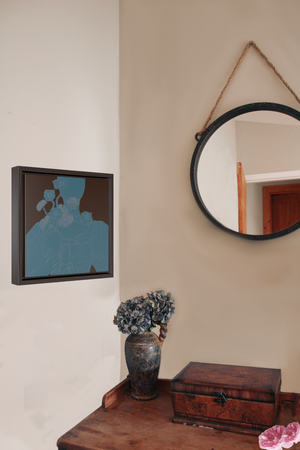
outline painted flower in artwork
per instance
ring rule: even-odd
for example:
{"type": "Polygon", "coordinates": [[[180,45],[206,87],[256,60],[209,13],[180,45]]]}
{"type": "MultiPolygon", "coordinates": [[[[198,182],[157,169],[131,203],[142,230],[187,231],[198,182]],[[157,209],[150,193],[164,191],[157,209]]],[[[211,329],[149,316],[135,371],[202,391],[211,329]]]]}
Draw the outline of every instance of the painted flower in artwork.
{"type": "Polygon", "coordinates": [[[283,436],[283,440],[282,447],[286,449],[287,449],[292,447],[295,442],[295,444],[299,442],[300,442],[300,426],[298,422],[293,422],[288,425],[285,429],[282,438],[283,436]]]}
{"type": "Polygon", "coordinates": [[[79,206],[80,200],[75,197],[73,197],[69,198],[66,202],[67,206],[69,210],[73,210],[77,207],[79,206]]]}
{"type": "Polygon", "coordinates": [[[259,445],[261,449],[270,450],[282,450],[283,435],[285,428],[285,427],[280,425],[276,425],[264,431],[259,437],[259,445]]]}
{"type": "Polygon", "coordinates": [[[47,201],[43,199],[44,200],[39,201],[36,206],[36,210],[40,212],[44,207],[47,203],[47,201]]]}
{"type": "Polygon", "coordinates": [[[65,177],[62,177],[58,176],[57,179],[53,180],[53,185],[56,190],[61,190],[68,186],[68,182],[65,177]]]}
{"type": "Polygon", "coordinates": [[[51,190],[47,189],[44,192],[44,199],[48,201],[53,201],[55,197],[55,190],[51,190]]]}
{"type": "Polygon", "coordinates": [[[91,225],[93,221],[92,214],[92,213],[84,211],[85,212],[81,213],[80,218],[80,222],[83,224],[87,225],[91,225]]]}

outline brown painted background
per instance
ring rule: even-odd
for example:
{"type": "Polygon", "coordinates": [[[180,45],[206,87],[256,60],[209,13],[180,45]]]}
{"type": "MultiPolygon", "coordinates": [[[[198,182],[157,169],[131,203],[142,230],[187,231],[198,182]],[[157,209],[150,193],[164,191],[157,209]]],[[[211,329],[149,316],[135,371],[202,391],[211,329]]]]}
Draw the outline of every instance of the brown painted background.
{"type": "MultiPolygon", "coordinates": [[[[43,199],[45,189],[54,190],[53,181],[58,177],[55,175],[30,173],[24,175],[24,200],[25,230],[25,234],[38,222],[44,218],[45,214],[43,210],[37,211],[36,206],[39,201],[43,199]]],[[[85,211],[92,213],[93,220],[102,221],[109,225],[109,194],[108,190],[109,186],[109,181],[105,179],[86,177],[85,191],[80,202],[80,211],[81,213],[85,211]]],[[[52,202],[48,202],[45,206],[46,211],[49,212],[52,206],[52,202]]],[[[59,190],[55,190],[56,198],[59,194],[59,190]]],[[[63,204],[63,199],[59,198],[59,203],[63,204]]]]}

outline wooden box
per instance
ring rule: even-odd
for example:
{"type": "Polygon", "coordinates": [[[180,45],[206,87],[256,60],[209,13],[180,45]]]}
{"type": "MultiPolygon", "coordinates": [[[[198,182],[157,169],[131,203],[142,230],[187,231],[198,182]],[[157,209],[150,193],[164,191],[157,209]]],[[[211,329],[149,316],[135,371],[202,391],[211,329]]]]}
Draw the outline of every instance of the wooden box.
{"type": "Polygon", "coordinates": [[[258,435],[266,429],[274,425],[279,411],[278,400],[281,383],[281,369],[271,369],[190,362],[171,382],[171,396],[174,413],[173,422],[199,426],[204,426],[222,430],[254,435],[258,435]]]}

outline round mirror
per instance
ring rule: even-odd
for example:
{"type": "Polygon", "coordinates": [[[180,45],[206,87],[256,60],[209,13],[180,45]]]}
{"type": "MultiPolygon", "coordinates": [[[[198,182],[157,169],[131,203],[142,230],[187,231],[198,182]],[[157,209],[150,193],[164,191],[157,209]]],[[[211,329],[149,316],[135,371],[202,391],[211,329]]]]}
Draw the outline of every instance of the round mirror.
{"type": "Polygon", "coordinates": [[[253,103],[236,108],[221,116],[200,135],[196,135],[197,143],[191,163],[191,185],[197,204],[210,221],[223,230],[244,238],[257,240],[270,239],[285,235],[299,228],[300,224],[300,112],[283,105],[271,103],[253,103]]]}

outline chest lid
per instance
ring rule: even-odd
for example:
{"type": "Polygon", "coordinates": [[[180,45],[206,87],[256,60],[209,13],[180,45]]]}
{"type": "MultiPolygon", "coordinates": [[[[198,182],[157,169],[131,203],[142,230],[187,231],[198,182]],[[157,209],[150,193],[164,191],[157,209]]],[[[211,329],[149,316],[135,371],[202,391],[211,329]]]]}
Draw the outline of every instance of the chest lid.
{"type": "Polygon", "coordinates": [[[281,386],[281,369],[276,369],[258,368],[252,367],[216,364],[206,363],[190,362],[180,373],[175,376],[171,382],[171,392],[177,392],[204,395],[213,395],[216,391],[225,393],[227,398],[235,398],[247,400],[253,400],[262,402],[275,403],[281,386]]]}

